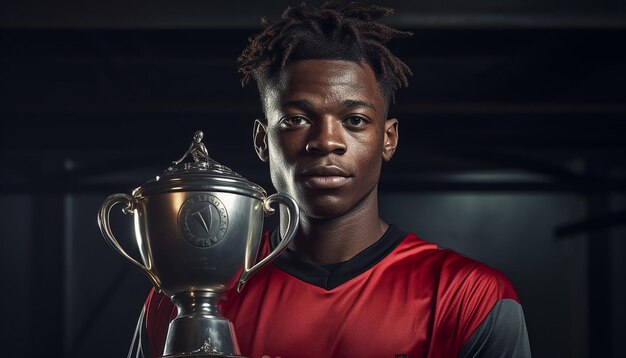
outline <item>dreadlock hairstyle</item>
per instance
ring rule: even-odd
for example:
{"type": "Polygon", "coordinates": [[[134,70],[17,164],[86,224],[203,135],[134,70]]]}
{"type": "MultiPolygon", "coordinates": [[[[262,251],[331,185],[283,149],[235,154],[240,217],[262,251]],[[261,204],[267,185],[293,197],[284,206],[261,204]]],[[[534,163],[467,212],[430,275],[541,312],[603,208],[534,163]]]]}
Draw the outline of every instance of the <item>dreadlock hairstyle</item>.
{"type": "Polygon", "coordinates": [[[311,59],[345,60],[357,62],[366,62],[373,69],[383,95],[389,101],[393,101],[395,92],[399,88],[408,86],[408,77],[413,74],[408,66],[389,51],[385,44],[392,39],[412,36],[410,32],[398,30],[377,22],[379,18],[393,13],[393,9],[374,5],[353,3],[342,7],[341,1],[325,1],[320,8],[310,8],[304,2],[299,6],[287,8],[282,15],[282,21],[272,25],[265,17],[261,19],[263,30],[249,38],[249,45],[238,58],[239,70],[242,76],[241,83],[245,86],[252,78],[256,81],[261,92],[263,86],[291,61],[311,59]]]}

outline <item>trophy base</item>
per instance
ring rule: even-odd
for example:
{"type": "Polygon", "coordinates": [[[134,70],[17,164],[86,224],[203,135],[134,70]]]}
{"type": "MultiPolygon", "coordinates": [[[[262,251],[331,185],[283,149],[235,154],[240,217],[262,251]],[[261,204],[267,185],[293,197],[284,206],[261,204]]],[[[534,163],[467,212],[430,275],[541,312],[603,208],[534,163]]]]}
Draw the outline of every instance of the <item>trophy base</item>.
{"type": "Polygon", "coordinates": [[[237,355],[231,355],[216,353],[195,353],[191,354],[181,354],[171,355],[160,357],[158,358],[246,358],[248,357],[237,355]]]}

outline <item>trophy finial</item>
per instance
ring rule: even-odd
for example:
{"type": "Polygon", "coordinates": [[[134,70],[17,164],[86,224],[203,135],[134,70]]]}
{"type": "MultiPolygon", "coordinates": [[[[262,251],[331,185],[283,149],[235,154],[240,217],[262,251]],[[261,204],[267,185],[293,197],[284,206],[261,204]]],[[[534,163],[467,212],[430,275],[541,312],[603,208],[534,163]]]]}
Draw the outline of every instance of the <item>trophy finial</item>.
{"type": "Polygon", "coordinates": [[[199,130],[194,133],[194,141],[198,143],[202,141],[203,137],[203,132],[200,130],[199,130]]]}
{"type": "Polygon", "coordinates": [[[178,160],[172,162],[176,165],[183,161],[187,156],[191,154],[192,158],[194,159],[194,163],[197,163],[201,165],[207,165],[209,160],[208,152],[203,142],[202,141],[203,137],[203,133],[200,129],[194,133],[193,140],[185,154],[178,160]]]}

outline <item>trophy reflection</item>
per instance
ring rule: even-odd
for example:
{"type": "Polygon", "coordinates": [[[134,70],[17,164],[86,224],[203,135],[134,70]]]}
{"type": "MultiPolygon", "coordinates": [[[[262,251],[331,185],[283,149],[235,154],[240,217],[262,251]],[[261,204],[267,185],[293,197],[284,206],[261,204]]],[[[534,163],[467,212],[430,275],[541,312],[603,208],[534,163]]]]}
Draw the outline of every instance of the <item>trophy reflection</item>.
{"type": "Polygon", "coordinates": [[[98,222],[104,238],[116,251],[146,274],[156,289],[167,295],[178,308],[178,315],[170,324],[162,357],[241,357],[232,323],[220,314],[217,303],[223,292],[236,288],[240,290],[250,276],[279,255],[295,235],[298,224],[299,212],[297,205],[291,197],[278,193],[268,197],[264,189],[210,158],[202,140],[203,132],[197,131],[186,153],[161,175],[133,190],[132,195],[114,193],[105,200],[98,213],[98,222]],[[262,233],[264,216],[274,212],[270,205],[275,202],[284,205],[288,216],[288,227],[280,244],[267,257],[257,260],[262,233]],[[123,212],[133,216],[136,241],[141,257],[140,263],[125,252],[113,234],[109,222],[109,211],[118,203],[124,204],[123,212]],[[191,155],[192,161],[185,161],[191,155]]]}

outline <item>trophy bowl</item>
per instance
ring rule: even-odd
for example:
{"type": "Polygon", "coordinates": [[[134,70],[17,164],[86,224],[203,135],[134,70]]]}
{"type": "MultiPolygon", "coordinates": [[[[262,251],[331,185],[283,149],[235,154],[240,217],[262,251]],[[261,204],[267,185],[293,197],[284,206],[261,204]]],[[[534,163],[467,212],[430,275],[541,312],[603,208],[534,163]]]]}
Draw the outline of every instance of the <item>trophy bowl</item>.
{"type": "Polygon", "coordinates": [[[277,193],[268,197],[264,189],[210,158],[202,141],[202,131],[197,131],[187,152],[161,175],[133,190],[132,195],[114,194],[105,199],[98,213],[98,222],[104,238],[116,251],[147,275],[156,289],[169,297],[177,307],[178,315],[169,325],[163,357],[241,357],[232,323],[219,313],[217,303],[223,292],[234,289],[240,290],[247,280],[257,271],[282,253],[296,233],[299,216],[298,204],[288,195],[277,193]],[[288,227],[280,243],[272,252],[262,259],[257,258],[262,236],[264,216],[273,214],[271,204],[276,202],[285,206],[288,217],[288,227]],[[136,242],[142,261],[137,261],[126,252],[114,236],[109,223],[109,212],[117,204],[124,204],[123,212],[133,216],[136,242]],[[189,155],[194,161],[184,162],[189,155]]]}

